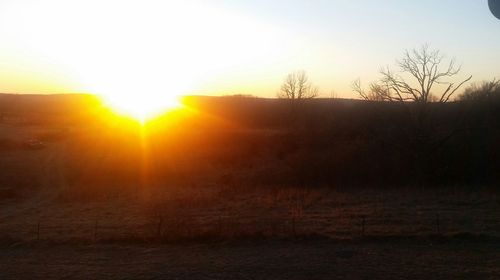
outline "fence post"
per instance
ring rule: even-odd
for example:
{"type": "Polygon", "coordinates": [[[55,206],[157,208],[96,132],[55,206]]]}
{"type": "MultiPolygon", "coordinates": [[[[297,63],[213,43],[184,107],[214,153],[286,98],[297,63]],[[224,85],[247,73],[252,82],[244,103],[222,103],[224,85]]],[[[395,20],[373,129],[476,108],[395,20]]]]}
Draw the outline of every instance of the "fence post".
{"type": "Polygon", "coordinates": [[[437,232],[440,236],[441,233],[440,226],[440,218],[439,213],[436,213],[436,226],[437,232]]]}
{"type": "Polygon", "coordinates": [[[365,228],[366,218],[363,214],[361,224],[361,236],[364,237],[365,235],[365,228]]]}
{"type": "Polygon", "coordinates": [[[37,241],[39,241],[40,237],[40,221],[38,221],[37,226],[37,241]]]}
{"type": "Polygon", "coordinates": [[[222,237],[222,232],[223,228],[222,223],[222,216],[219,212],[217,222],[217,230],[220,238],[221,235],[222,237]]]}
{"type": "Polygon", "coordinates": [[[97,218],[95,219],[94,228],[93,241],[96,242],[97,240],[98,223],[98,219],[97,218]]]}
{"type": "Polygon", "coordinates": [[[160,213],[158,217],[159,221],[158,219],[157,230],[157,238],[162,238],[163,232],[162,233],[163,229],[162,230],[163,226],[163,215],[160,213]]]}

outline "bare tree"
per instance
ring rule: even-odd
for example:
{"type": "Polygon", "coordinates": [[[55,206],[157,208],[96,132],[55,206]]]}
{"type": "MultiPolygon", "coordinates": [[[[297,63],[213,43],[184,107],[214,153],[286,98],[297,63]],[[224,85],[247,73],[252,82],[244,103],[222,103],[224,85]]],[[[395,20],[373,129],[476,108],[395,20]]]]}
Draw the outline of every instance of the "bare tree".
{"type": "Polygon", "coordinates": [[[453,122],[457,122],[444,127],[440,120],[436,118],[435,110],[443,106],[431,106],[431,103],[445,103],[451,100],[456,92],[466,83],[471,80],[472,76],[462,80],[457,78],[462,68],[456,65],[455,59],[446,60],[439,50],[431,50],[428,44],[421,47],[405,52],[403,57],[395,62],[399,71],[394,72],[389,67],[383,68],[380,72],[382,78],[370,84],[368,90],[363,89],[359,80],[354,81],[351,88],[363,99],[367,100],[397,102],[406,106],[397,107],[405,110],[397,111],[403,113],[400,120],[407,124],[398,128],[402,133],[403,137],[395,137],[384,143],[395,147],[405,153],[409,153],[410,159],[414,164],[413,168],[419,182],[422,183],[435,174],[433,167],[436,163],[434,156],[459,129],[461,117],[457,117],[453,122]]]}
{"type": "Polygon", "coordinates": [[[420,103],[437,102],[448,102],[457,91],[467,82],[471,80],[472,75],[463,80],[453,81],[453,78],[461,72],[461,67],[456,65],[454,58],[445,63],[445,56],[438,50],[434,50],[430,49],[429,45],[425,44],[420,48],[406,51],[402,59],[397,60],[396,64],[400,70],[399,73],[394,73],[388,66],[379,72],[382,76],[378,81],[371,83],[368,93],[362,89],[359,80],[353,82],[353,90],[358,93],[361,98],[368,100],[399,101],[401,102],[412,101],[420,103]]]}
{"type": "Polygon", "coordinates": [[[459,97],[460,100],[465,101],[469,101],[488,100],[495,97],[500,97],[500,80],[494,79],[491,81],[484,81],[479,84],[473,84],[465,89],[463,93],[459,97]]]}
{"type": "Polygon", "coordinates": [[[307,74],[305,71],[294,71],[296,72],[289,73],[281,86],[278,96],[280,98],[289,99],[293,101],[314,98],[318,96],[319,92],[318,88],[311,83],[307,74]]]}
{"type": "Polygon", "coordinates": [[[379,85],[375,83],[371,83],[368,92],[363,89],[360,79],[358,79],[353,82],[351,86],[353,91],[357,93],[361,98],[365,100],[376,101],[384,101],[383,97],[382,99],[383,94],[379,85]]]}

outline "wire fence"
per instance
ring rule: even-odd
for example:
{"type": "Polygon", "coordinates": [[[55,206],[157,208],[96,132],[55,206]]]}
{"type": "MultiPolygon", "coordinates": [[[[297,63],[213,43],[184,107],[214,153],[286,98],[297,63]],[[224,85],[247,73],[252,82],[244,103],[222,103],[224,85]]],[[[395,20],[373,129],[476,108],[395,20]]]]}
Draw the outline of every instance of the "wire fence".
{"type": "Polygon", "coordinates": [[[262,238],[278,237],[283,238],[295,238],[309,236],[320,236],[342,239],[349,239],[366,237],[413,236],[440,235],[444,236],[463,233],[478,235],[500,236],[500,223],[494,215],[487,217],[459,217],[454,213],[449,215],[437,212],[416,215],[412,218],[401,214],[392,216],[386,215],[344,215],[330,216],[323,213],[302,213],[290,212],[285,215],[187,215],[172,217],[167,217],[159,215],[137,220],[129,223],[110,219],[89,219],[76,222],[72,219],[53,221],[41,219],[35,222],[30,222],[11,224],[0,224],[0,236],[7,237],[17,240],[32,241],[49,240],[53,241],[84,240],[91,242],[109,241],[156,240],[209,239],[235,239],[247,237],[262,238]]]}

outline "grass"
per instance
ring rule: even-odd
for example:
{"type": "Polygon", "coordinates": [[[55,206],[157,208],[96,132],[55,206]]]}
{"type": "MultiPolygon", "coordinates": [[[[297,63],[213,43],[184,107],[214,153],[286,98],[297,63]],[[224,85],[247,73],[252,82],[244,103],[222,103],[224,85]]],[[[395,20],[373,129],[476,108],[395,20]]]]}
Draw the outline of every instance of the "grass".
{"type": "MultiPolygon", "coordinates": [[[[165,278],[210,279],[260,278],[264,279],[405,278],[410,275],[420,278],[499,278],[498,252],[500,233],[500,204],[498,187],[485,188],[473,183],[462,187],[429,185],[421,187],[383,184],[385,176],[406,177],[400,173],[404,159],[396,157],[394,170],[371,168],[385,152],[361,132],[364,126],[351,122],[349,110],[344,118],[335,119],[333,133],[326,133],[332,122],[314,123],[319,127],[296,135],[288,133],[279,123],[270,127],[257,123],[249,127],[236,123],[205,123],[201,117],[163,127],[148,136],[149,142],[143,143],[135,130],[119,124],[92,122],[47,124],[1,123],[0,151],[0,278],[107,278],[112,275],[124,278],[165,278]],[[42,139],[46,145],[38,150],[23,149],[21,144],[28,138],[42,139]],[[360,184],[373,178],[383,178],[372,185],[360,184]]],[[[272,121],[276,114],[270,106],[263,121],[272,121]]],[[[249,107],[249,121],[258,110],[249,107]]]]}
{"type": "Polygon", "coordinates": [[[36,278],[53,279],[67,278],[76,279],[102,279],[107,278],[132,279],[496,279],[500,276],[498,254],[498,244],[470,242],[413,242],[415,240],[383,242],[332,242],[321,240],[302,242],[282,240],[262,240],[250,242],[205,244],[144,244],[130,243],[84,244],[28,244],[5,247],[0,250],[1,274],[4,279],[32,279],[36,278]]]}
{"type": "MultiPolygon", "coordinates": [[[[335,239],[350,239],[362,236],[426,236],[435,234],[450,235],[465,233],[475,235],[498,236],[500,232],[498,189],[461,187],[423,188],[408,187],[374,188],[356,188],[328,183],[308,185],[308,181],[289,180],[286,175],[306,170],[314,176],[316,168],[307,156],[307,148],[286,148],[283,153],[272,148],[287,144],[279,129],[250,130],[235,126],[223,127],[198,124],[197,129],[179,129],[150,135],[147,174],[143,173],[144,154],[133,130],[117,131],[98,125],[64,128],[52,126],[23,126],[3,123],[8,129],[7,137],[13,141],[22,142],[26,136],[51,139],[42,150],[27,150],[23,149],[3,151],[0,157],[2,187],[0,191],[0,236],[13,236],[20,240],[42,239],[59,241],[76,239],[101,240],[173,240],[210,238],[215,239],[231,239],[255,236],[275,238],[286,238],[304,236],[324,236],[335,239]],[[152,180],[146,182],[140,179],[145,175],[152,180]]],[[[326,146],[313,150],[330,149],[326,146]]],[[[326,172],[327,166],[320,166],[326,172]]]]}
{"type": "Polygon", "coordinates": [[[50,200],[37,201],[33,199],[23,203],[4,201],[0,231],[4,235],[27,241],[37,239],[37,226],[40,222],[40,238],[47,240],[97,239],[102,240],[125,240],[130,239],[163,240],[200,239],[204,237],[221,240],[255,236],[282,238],[317,235],[337,239],[351,239],[366,236],[409,236],[452,235],[460,233],[468,233],[473,235],[498,236],[500,225],[497,214],[500,209],[498,197],[490,191],[477,191],[457,190],[452,192],[425,190],[377,190],[340,191],[329,188],[306,190],[299,188],[249,189],[230,192],[218,187],[194,187],[189,189],[169,190],[160,189],[129,193],[80,201],[50,200]],[[365,223],[363,233],[363,219],[365,223]]]}

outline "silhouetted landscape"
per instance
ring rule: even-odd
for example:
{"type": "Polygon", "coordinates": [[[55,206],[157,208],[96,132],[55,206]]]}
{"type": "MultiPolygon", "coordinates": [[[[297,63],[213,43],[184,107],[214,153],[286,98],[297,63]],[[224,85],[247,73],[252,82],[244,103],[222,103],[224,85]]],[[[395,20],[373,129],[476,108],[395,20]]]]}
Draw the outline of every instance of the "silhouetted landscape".
{"type": "MultiPolygon", "coordinates": [[[[184,250],[203,258],[184,256],[172,263],[176,270],[157,274],[202,277],[188,264],[198,259],[197,268],[222,278],[232,278],[240,267],[250,268],[262,255],[277,265],[259,277],[301,279],[323,270],[320,278],[329,276],[363,277],[369,273],[382,277],[396,265],[401,276],[411,272],[418,265],[423,267],[416,275],[438,272],[445,278],[464,275],[495,278],[498,274],[499,222],[498,184],[499,154],[497,149],[500,96],[497,91],[494,96],[430,105],[425,140],[418,140],[410,116],[415,104],[338,99],[307,99],[293,105],[287,99],[268,99],[242,96],[210,97],[195,96],[182,98],[187,109],[169,113],[144,127],[130,120],[112,116],[91,95],[61,95],[55,96],[1,95],[2,115],[0,194],[2,209],[0,227],[3,271],[12,270],[11,277],[21,277],[24,266],[34,273],[40,264],[32,264],[30,260],[56,253],[55,263],[73,263],[63,272],[86,271],[81,278],[102,277],[110,264],[119,259],[128,264],[147,258],[150,272],[139,266],[126,268],[133,278],[154,277],[154,271],[162,271],[162,259],[179,258],[184,250]],[[295,262],[304,257],[311,262],[298,264],[297,273],[287,274],[285,262],[295,262]],[[96,250],[105,250],[103,267],[93,266],[96,250]],[[359,271],[358,266],[373,266],[384,262],[384,268],[359,271]],[[442,269],[435,266],[446,262],[454,262],[442,269]],[[222,268],[208,261],[224,262],[222,268]],[[473,268],[464,264],[477,263],[473,268]]],[[[56,265],[43,273],[47,277],[54,277],[59,269],[56,265]]]]}

